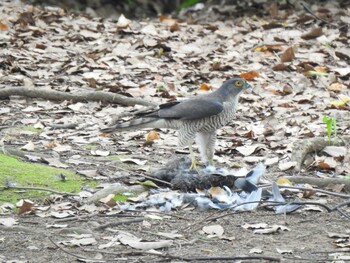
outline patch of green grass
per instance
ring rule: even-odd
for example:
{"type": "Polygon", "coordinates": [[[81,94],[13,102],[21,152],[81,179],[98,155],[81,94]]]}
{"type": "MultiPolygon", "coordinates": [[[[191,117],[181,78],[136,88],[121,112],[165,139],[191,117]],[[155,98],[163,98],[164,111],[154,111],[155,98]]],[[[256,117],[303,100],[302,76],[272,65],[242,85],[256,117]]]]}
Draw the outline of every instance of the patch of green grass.
{"type": "Polygon", "coordinates": [[[332,117],[325,115],[323,117],[323,122],[326,123],[327,133],[329,143],[331,143],[332,135],[333,133],[333,136],[334,142],[337,138],[337,130],[336,117],[332,117]]]}
{"type": "Polygon", "coordinates": [[[7,189],[1,190],[2,188],[6,186],[6,181],[19,187],[21,186],[40,187],[53,189],[62,192],[76,193],[80,191],[81,187],[85,186],[92,187],[96,186],[96,182],[87,180],[81,176],[70,170],[56,168],[45,165],[22,162],[14,157],[1,154],[0,155],[0,204],[7,202],[14,203],[21,199],[29,199],[33,200],[51,195],[51,192],[33,190],[7,189]],[[62,174],[66,177],[65,181],[60,180],[57,175],[62,174]]]}
{"type": "Polygon", "coordinates": [[[113,200],[120,202],[126,202],[128,198],[135,196],[137,195],[135,194],[128,194],[120,193],[116,193],[116,194],[113,198],[113,200]]]}

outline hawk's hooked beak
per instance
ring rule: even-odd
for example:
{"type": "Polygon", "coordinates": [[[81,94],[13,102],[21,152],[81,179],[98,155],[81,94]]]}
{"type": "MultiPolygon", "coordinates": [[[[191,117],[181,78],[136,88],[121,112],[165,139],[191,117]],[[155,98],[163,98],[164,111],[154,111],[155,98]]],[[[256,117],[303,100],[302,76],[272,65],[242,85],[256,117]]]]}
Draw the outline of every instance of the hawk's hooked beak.
{"type": "Polygon", "coordinates": [[[247,81],[246,83],[246,89],[250,91],[254,90],[253,89],[253,85],[252,87],[247,81]]]}

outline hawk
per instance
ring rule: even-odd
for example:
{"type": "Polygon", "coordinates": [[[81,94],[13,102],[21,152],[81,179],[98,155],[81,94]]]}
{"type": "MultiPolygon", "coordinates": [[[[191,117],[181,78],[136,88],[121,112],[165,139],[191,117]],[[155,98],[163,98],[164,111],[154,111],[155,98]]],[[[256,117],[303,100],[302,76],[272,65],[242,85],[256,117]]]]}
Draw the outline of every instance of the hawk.
{"type": "Polygon", "coordinates": [[[151,112],[145,113],[132,120],[122,123],[117,124],[111,127],[100,130],[105,133],[110,133],[116,130],[152,128],[168,128],[178,130],[178,138],[180,147],[188,146],[190,151],[192,162],[191,168],[196,168],[196,163],[193,152],[192,145],[195,139],[201,156],[201,161],[207,164],[213,164],[213,158],[215,149],[216,135],[217,130],[227,124],[232,120],[235,114],[240,94],[245,90],[251,87],[246,80],[239,78],[233,78],[226,81],[220,88],[213,92],[207,94],[195,96],[182,101],[176,101],[167,103],[160,105],[158,109],[151,112]]]}

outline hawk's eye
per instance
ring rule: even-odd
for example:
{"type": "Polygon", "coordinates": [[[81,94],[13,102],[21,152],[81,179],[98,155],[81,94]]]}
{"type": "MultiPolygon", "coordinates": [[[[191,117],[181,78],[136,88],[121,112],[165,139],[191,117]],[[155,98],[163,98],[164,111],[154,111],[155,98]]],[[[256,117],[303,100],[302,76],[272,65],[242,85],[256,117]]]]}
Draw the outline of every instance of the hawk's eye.
{"type": "Polygon", "coordinates": [[[235,86],[240,87],[244,86],[243,85],[243,81],[242,80],[239,80],[235,81],[235,86]]]}

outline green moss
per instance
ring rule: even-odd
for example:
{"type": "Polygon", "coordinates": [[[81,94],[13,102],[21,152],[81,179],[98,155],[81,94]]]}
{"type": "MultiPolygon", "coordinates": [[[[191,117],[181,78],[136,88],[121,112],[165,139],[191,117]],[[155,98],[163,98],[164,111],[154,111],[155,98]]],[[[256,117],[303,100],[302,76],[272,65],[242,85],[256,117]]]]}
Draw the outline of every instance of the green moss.
{"type": "Polygon", "coordinates": [[[14,203],[23,198],[34,200],[40,198],[51,195],[52,192],[32,190],[9,189],[1,190],[1,189],[6,186],[6,181],[19,187],[22,186],[40,187],[53,189],[61,192],[78,193],[83,186],[93,187],[97,184],[93,181],[89,181],[72,171],[67,169],[59,169],[45,165],[28,163],[22,162],[13,157],[1,154],[0,155],[0,204],[7,202],[14,203]],[[63,174],[66,179],[65,181],[59,180],[59,174],[63,174]]]}

